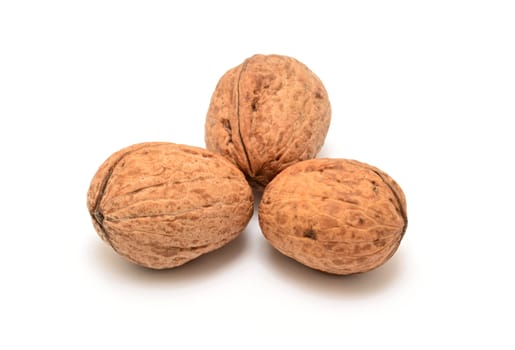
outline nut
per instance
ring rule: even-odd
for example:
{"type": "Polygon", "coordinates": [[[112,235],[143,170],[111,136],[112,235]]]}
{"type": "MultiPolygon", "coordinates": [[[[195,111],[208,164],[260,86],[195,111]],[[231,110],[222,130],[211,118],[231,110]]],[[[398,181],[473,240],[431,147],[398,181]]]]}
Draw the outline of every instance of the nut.
{"type": "Polygon", "coordinates": [[[154,269],[161,269],[179,266],[205,253],[215,250],[237,237],[246,226],[253,212],[253,199],[252,192],[242,173],[232,164],[221,156],[199,148],[169,143],[142,143],[125,148],[115,153],[102,164],[93,179],[89,189],[87,205],[96,230],[102,239],[111,245],[115,251],[134,263],[154,269]]]}
{"type": "Polygon", "coordinates": [[[312,268],[330,273],[343,275],[369,271],[385,263],[396,251],[406,230],[407,225],[406,204],[405,196],[397,183],[385,173],[374,167],[357,161],[341,159],[316,159],[298,163],[281,172],[266,188],[259,209],[259,222],[264,235],[273,246],[282,253],[312,268]]]}
{"type": "Polygon", "coordinates": [[[222,76],[212,96],[205,124],[205,139],[207,149],[223,155],[234,162],[246,175],[253,185],[258,188],[264,187],[274,176],[287,167],[299,161],[314,158],[322,147],[330,122],[331,111],[328,95],[320,79],[303,64],[293,58],[276,55],[256,55],[247,59],[240,65],[230,70],[222,76]]]}

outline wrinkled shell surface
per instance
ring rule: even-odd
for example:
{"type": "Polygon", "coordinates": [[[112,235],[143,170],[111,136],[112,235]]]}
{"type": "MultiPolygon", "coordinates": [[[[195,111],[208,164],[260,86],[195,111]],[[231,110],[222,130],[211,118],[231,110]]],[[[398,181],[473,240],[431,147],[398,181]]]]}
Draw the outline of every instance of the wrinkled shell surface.
{"type": "Polygon", "coordinates": [[[240,65],[230,70],[220,79],[212,97],[207,115],[205,129],[206,148],[223,155],[234,162],[247,176],[257,188],[265,186],[277,173],[296,162],[314,158],[322,147],[330,123],[331,111],[328,95],[320,79],[303,64],[293,58],[276,55],[256,55],[247,59],[240,65]]]}
{"type": "Polygon", "coordinates": [[[274,247],[284,254],[312,268],[330,273],[342,275],[363,272],[376,268],[388,260],[396,251],[407,227],[406,204],[405,196],[397,183],[381,170],[366,164],[351,160],[337,159],[317,159],[298,163],[285,170],[274,179],[265,190],[259,209],[259,221],[264,235],[274,247]]]}
{"type": "Polygon", "coordinates": [[[253,198],[251,190],[241,171],[223,157],[199,148],[169,143],[142,143],[125,148],[115,153],[105,161],[94,176],[88,194],[87,205],[96,230],[102,239],[111,245],[115,251],[134,263],[156,269],[170,268],[181,265],[203,254],[221,247],[236,237],[246,226],[253,212],[253,198]]]}

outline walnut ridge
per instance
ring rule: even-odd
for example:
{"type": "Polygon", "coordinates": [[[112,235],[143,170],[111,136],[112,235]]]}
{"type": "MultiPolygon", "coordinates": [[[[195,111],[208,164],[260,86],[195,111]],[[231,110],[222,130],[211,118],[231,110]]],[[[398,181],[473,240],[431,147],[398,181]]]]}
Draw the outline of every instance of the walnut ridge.
{"type": "Polygon", "coordinates": [[[264,235],[277,250],[311,268],[335,274],[343,275],[369,271],[383,264],[395,253],[406,230],[407,225],[406,202],[404,194],[398,184],[384,172],[374,167],[357,161],[341,159],[316,159],[298,163],[281,172],[265,189],[259,209],[259,222],[264,235]]]}
{"type": "Polygon", "coordinates": [[[133,145],[116,152],[103,163],[93,178],[88,192],[87,205],[95,228],[100,237],[112,246],[115,251],[134,263],[154,269],[170,268],[181,265],[203,254],[221,247],[238,236],[246,226],[253,213],[253,198],[251,189],[241,171],[223,157],[199,148],[169,143],[151,143],[133,145]]]}
{"type": "Polygon", "coordinates": [[[205,139],[207,149],[223,155],[232,161],[244,172],[251,183],[258,188],[264,187],[277,173],[296,162],[314,158],[323,145],[330,123],[331,109],[327,93],[320,79],[303,64],[291,57],[275,55],[256,55],[247,59],[240,65],[226,72],[220,80],[212,96],[205,123],[205,139]]]}

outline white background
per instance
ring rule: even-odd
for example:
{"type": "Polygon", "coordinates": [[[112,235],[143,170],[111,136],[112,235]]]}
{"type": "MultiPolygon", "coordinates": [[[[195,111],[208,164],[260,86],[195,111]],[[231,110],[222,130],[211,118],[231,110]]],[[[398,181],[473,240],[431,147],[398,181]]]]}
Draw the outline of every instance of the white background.
{"type": "Polygon", "coordinates": [[[0,154],[1,158],[0,227],[0,349],[79,348],[147,349],[218,348],[424,348],[477,347],[513,350],[514,300],[514,191],[515,43],[515,4],[511,1],[233,1],[190,2],[155,1],[0,1],[0,154]],[[321,156],[359,159],[384,169],[402,185],[408,200],[409,227],[398,252],[386,265],[370,273],[344,278],[314,272],[276,253],[262,237],[255,216],[244,233],[231,244],[173,271],[153,272],[127,263],[97,238],[86,208],[86,191],[97,168],[113,151],[141,141],[169,141],[204,147],[204,120],[212,91],[222,74],[256,52],[286,54],[301,60],[323,80],[332,103],[333,119],[321,156]]]}

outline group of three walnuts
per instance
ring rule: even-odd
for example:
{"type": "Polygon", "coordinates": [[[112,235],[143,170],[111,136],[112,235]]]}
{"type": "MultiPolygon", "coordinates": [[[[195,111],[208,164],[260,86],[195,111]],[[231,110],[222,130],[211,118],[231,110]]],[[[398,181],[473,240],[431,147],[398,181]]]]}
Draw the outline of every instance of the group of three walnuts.
{"type": "Polygon", "coordinates": [[[330,122],[331,109],[327,93],[321,81],[303,64],[293,58],[276,55],[255,55],[229,71],[220,79],[211,100],[205,124],[206,149],[163,142],[154,142],[132,145],[113,154],[101,165],[90,185],[87,204],[96,232],[118,253],[134,263],[156,269],[173,268],[224,245],[239,235],[247,225],[253,213],[253,195],[251,187],[264,191],[259,208],[259,223],[265,237],[280,252],[314,269],[341,275],[368,271],[381,265],[395,253],[406,230],[407,222],[405,197],[397,183],[384,172],[367,164],[345,159],[314,159],[323,144],[330,122]]]}

